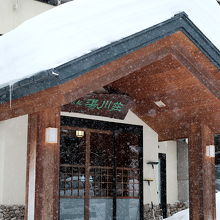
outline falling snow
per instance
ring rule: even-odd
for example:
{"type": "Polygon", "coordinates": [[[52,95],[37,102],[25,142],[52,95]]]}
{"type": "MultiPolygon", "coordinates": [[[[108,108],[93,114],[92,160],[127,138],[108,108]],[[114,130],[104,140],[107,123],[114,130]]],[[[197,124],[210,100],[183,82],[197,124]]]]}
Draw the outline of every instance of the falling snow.
{"type": "Polygon", "coordinates": [[[220,26],[220,9],[215,0],[163,0],[119,0],[104,1],[102,0],[76,0],[62,5],[50,10],[27,21],[15,29],[1,37],[0,42],[0,71],[1,75],[0,80],[0,87],[1,87],[32,75],[44,70],[51,69],[106,45],[162,22],[172,17],[179,12],[185,11],[189,17],[216,46],[220,49],[220,37],[215,28],[220,26]]]}

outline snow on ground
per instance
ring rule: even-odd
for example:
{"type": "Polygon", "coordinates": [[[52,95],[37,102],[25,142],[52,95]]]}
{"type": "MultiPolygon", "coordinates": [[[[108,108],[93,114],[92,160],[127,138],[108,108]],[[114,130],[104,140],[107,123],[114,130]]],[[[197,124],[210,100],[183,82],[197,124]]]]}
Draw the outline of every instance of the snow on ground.
{"type": "Polygon", "coordinates": [[[189,220],[189,209],[187,209],[182,211],[181,211],[168,218],[165,219],[167,220],[189,220]]]}
{"type": "Polygon", "coordinates": [[[214,44],[220,49],[220,31],[217,30],[220,25],[220,7],[215,0],[144,0],[113,0],[109,1],[97,0],[75,0],[52,9],[27,21],[12,31],[0,37],[0,87],[37,73],[38,72],[56,67],[71,60],[130,35],[162,22],[172,17],[179,12],[185,11],[189,17],[214,44]]]}
{"type": "MultiPolygon", "coordinates": [[[[189,220],[189,209],[187,209],[182,211],[181,211],[170,217],[165,220],[189,220]]],[[[220,220],[220,193],[219,191],[216,195],[216,206],[217,216],[216,220],[220,220]]]]}

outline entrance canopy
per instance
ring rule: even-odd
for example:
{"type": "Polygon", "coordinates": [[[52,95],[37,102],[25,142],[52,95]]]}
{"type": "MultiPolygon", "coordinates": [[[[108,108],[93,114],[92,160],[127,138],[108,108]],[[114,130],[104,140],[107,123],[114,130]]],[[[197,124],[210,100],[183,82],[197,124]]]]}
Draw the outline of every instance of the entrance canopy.
{"type": "Polygon", "coordinates": [[[219,12],[219,5],[213,0],[189,0],[185,1],[177,0],[113,0],[108,2],[101,0],[77,0],[58,7],[28,21],[13,31],[0,38],[0,86],[0,121],[29,113],[28,150],[28,163],[30,168],[27,172],[28,186],[28,198],[35,198],[27,201],[27,211],[26,216],[37,216],[36,219],[57,219],[59,162],[59,141],[51,145],[45,141],[45,133],[48,128],[55,128],[58,135],[60,131],[60,110],[70,103],[93,92],[105,91],[109,94],[123,95],[129,98],[133,103],[131,110],[158,133],[160,140],[171,140],[180,138],[189,137],[189,152],[190,218],[194,220],[201,219],[215,219],[214,159],[210,152],[213,148],[214,134],[220,132],[220,35],[216,30],[220,23],[219,12]],[[32,174],[39,170],[35,180],[32,174]],[[34,202],[36,202],[35,210],[32,209],[34,202]],[[54,187],[43,187],[49,185],[54,187]],[[47,202],[52,201],[52,205],[47,202]]]}
{"type": "Polygon", "coordinates": [[[216,133],[220,131],[219,115],[220,103],[220,76],[219,72],[220,62],[220,37],[215,31],[220,21],[218,17],[219,11],[219,5],[214,1],[178,1],[174,0],[160,1],[111,1],[105,4],[100,0],[79,0],[65,4],[40,15],[26,22],[16,29],[2,36],[0,42],[0,56],[1,60],[0,69],[1,76],[0,83],[0,120],[41,111],[46,108],[57,107],[67,104],[91,92],[101,88],[131,97],[135,102],[132,110],[158,133],[161,140],[188,137],[189,123],[195,120],[205,120],[216,133]],[[159,108],[155,103],[161,100],[165,106],[159,108]]]}

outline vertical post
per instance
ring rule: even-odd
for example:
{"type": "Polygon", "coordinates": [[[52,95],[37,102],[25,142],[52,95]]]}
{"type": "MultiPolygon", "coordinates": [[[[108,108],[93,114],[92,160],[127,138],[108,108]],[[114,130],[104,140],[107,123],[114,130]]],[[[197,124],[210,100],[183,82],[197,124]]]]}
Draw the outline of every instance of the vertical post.
{"type": "Polygon", "coordinates": [[[47,110],[29,115],[28,136],[27,175],[27,181],[26,210],[26,214],[25,219],[28,220],[46,220],[44,219],[57,220],[58,218],[59,190],[59,151],[60,117],[60,108],[54,109],[47,109],[47,110]],[[49,127],[57,128],[58,132],[58,139],[57,143],[47,143],[45,140],[45,131],[49,127]]]}
{"type": "Polygon", "coordinates": [[[214,135],[207,125],[201,123],[194,122],[191,126],[191,131],[189,139],[189,190],[190,212],[190,220],[216,220],[216,212],[215,189],[215,162],[214,158],[207,155],[207,146],[214,144],[214,135]]]}
{"type": "Polygon", "coordinates": [[[85,170],[85,195],[84,216],[85,214],[84,218],[85,220],[89,220],[90,218],[90,158],[91,138],[91,134],[90,132],[86,132],[86,153],[85,170]]]}
{"type": "Polygon", "coordinates": [[[113,182],[112,186],[113,192],[113,220],[116,220],[117,218],[117,193],[116,189],[117,185],[117,177],[116,179],[117,173],[117,166],[116,162],[117,164],[116,157],[116,148],[117,142],[116,144],[116,139],[118,136],[118,132],[116,131],[114,131],[112,135],[113,143],[113,182]]]}

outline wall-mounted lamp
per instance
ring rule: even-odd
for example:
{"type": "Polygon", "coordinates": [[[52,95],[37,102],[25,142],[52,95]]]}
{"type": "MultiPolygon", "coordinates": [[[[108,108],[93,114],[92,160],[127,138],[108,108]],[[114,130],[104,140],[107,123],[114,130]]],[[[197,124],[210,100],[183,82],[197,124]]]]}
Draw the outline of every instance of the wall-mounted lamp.
{"type": "Polygon", "coordinates": [[[143,181],[147,182],[150,187],[150,183],[154,181],[154,179],[152,178],[145,178],[143,181]]]}
{"type": "Polygon", "coordinates": [[[160,100],[158,101],[153,102],[160,108],[166,107],[166,104],[160,100]]]}
{"type": "Polygon", "coordinates": [[[80,137],[84,137],[84,131],[80,130],[76,130],[76,136],[82,138],[80,137]]]}
{"type": "Polygon", "coordinates": [[[159,164],[159,162],[155,161],[150,161],[146,163],[153,166],[152,167],[154,170],[154,166],[159,164]]]}
{"type": "Polygon", "coordinates": [[[211,157],[215,157],[215,146],[213,145],[208,145],[210,146],[206,146],[206,156],[211,157]]]}
{"type": "Polygon", "coordinates": [[[54,144],[58,143],[58,129],[56,128],[48,127],[47,129],[46,127],[45,139],[46,143],[54,144]]]}

